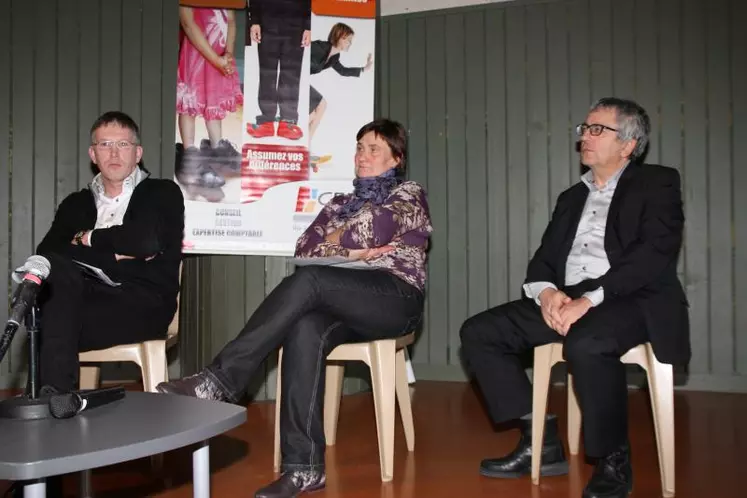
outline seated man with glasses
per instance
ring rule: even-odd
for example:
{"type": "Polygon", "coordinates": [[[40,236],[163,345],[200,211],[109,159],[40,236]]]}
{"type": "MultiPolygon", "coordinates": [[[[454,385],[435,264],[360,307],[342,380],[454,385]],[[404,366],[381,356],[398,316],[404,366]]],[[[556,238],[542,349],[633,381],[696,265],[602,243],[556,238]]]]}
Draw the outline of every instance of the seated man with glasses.
{"type": "Polygon", "coordinates": [[[78,352],[106,348],[116,345],[165,338],[167,329],[176,309],[184,218],[184,204],[180,188],[171,180],[149,178],[149,172],[139,165],[143,154],[137,124],[126,114],[114,111],[103,114],[92,126],[89,155],[99,172],[87,187],[66,197],[59,206],[50,229],[37,248],[37,252],[51,262],[51,272],[40,296],[42,323],[40,338],[40,382],[43,394],[74,390],[78,377],[78,352]],[[80,263],[101,269],[111,282],[98,278],[80,263]]]}
{"type": "MultiPolygon", "coordinates": [[[[482,460],[480,474],[490,477],[516,477],[530,473],[532,389],[519,356],[547,342],[564,342],[563,355],[573,376],[583,420],[585,454],[599,461],[583,494],[584,498],[626,497],[632,488],[632,473],[628,435],[626,370],[619,358],[639,343],[651,342],[659,362],[685,364],[690,356],[687,302],[676,272],[684,224],[679,175],[675,169],[642,163],[651,124],[645,110],[632,101],[606,97],[593,105],[584,123],[577,127],[582,165],[588,168],[578,183],[560,194],[550,222],[529,265],[521,299],[492,308],[468,319],[461,328],[463,354],[483,394],[493,423],[513,422],[522,432],[517,448],[505,457],[482,460]]],[[[560,475],[569,472],[555,416],[547,416],[540,471],[544,475],[560,475]]]]}

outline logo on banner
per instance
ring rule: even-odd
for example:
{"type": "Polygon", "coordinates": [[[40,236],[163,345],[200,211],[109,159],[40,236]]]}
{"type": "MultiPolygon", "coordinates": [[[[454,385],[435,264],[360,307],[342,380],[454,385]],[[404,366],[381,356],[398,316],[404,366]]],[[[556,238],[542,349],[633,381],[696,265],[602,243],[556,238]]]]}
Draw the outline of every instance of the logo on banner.
{"type": "Polygon", "coordinates": [[[301,186],[298,190],[295,211],[297,213],[310,213],[315,215],[318,211],[332,200],[336,196],[345,194],[343,192],[321,191],[319,189],[306,186],[301,186]]]}
{"type": "Polygon", "coordinates": [[[315,213],[318,202],[319,189],[303,186],[298,189],[295,211],[297,213],[315,213]]]}
{"type": "Polygon", "coordinates": [[[319,211],[336,196],[344,194],[343,192],[321,191],[320,189],[307,186],[300,186],[297,193],[295,210],[293,218],[295,231],[303,231],[316,217],[319,211]]]}

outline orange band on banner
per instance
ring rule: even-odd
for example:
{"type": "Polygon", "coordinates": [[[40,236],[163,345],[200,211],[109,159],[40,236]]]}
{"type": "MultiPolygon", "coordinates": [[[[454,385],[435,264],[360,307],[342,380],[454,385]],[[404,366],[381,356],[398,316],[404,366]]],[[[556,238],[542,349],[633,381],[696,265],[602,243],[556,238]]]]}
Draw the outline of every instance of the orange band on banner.
{"type": "Polygon", "coordinates": [[[247,7],[247,0],[180,0],[179,4],[183,6],[197,7],[214,8],[243,9],[247,7]]]}
{"type": "Polygon", "coordinates": [[[317,15],[341,17],[364,18],[375,18],[376,14],[376,0],[312,0],[312,12],[317,15]]]}

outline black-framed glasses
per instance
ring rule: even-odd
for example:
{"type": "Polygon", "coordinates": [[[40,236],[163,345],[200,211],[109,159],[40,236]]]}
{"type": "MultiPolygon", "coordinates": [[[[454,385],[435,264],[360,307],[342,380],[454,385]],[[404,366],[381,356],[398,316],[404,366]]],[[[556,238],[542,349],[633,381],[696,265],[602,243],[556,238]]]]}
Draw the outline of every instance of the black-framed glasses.
{"type": "Polygon", "coordinates": [[[589,124],[583,123],[576,126],[576,132],[579,137],[583,136],[588,129],[590,135],[595,136],[601,135],[604,130],[609,130],[614,132],[618,132],[618,130],[614,128],[605,125],[599,124],[589,124]]]}

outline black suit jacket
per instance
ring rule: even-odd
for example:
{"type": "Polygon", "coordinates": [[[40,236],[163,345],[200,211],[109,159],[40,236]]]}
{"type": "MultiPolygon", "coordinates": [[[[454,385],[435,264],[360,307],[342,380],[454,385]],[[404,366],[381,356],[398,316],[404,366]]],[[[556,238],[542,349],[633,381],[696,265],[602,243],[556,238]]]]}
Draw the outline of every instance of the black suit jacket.
{"type": "Polygon", "coordinates": [[[351,77],[359,77],[363,71],[363,67],[346,67],[340,63],[340,54],[338,53],[329,58],[329,56],[333,45],[327,41],[319,40],[311,42],[310,71],[311,74],[316,74],[332,66],[336,72],[342,76],[351,77]]]}
{"type": "Polygon", "coordinates": [[[164,303],[163,317],[154,317],[154,321],[169,323],[175,311],[179,284],[179,269],[184,223],[184,204],[181,190],[172,180],[146,178],[137,185],[133,192],[121,225],[93,231],[90,247],[70,244],[77,231],[94,229],[97,218],[97,209],[91,188],[85,188],[66,197],[59,206],[50,229],[35,251],[41,255],[55,253],[88,263],[101,268],[116,281],[122,282],[130,292],[144,292],[161,298],[164,303]],[[132,256],[136,258],[116,261],[115,254],[132,256]],[[149,262],[144,259],[156,255],[149,262]]]}
{"type": "Polygon", "coordinates": [[[621,175],[609,209],[604,242],[611,269],[600,278],[585,281],[570,287],[565,287],[565,267],[589,191],[581,181],[559,195],[550,223],[543,236],[541,245],[529,263],[526,282],[548,281],[553,283],[574,298],[580,297],[584,292],[603,287],[605,301],[626,297],[634,299],[642,310],[649,336],[657,358],[662,362],[684,364],[690,359],[688,304],[676,271],[684,224],[679,175],[676,170],[667,167],[632,162],[621,175]]]}

